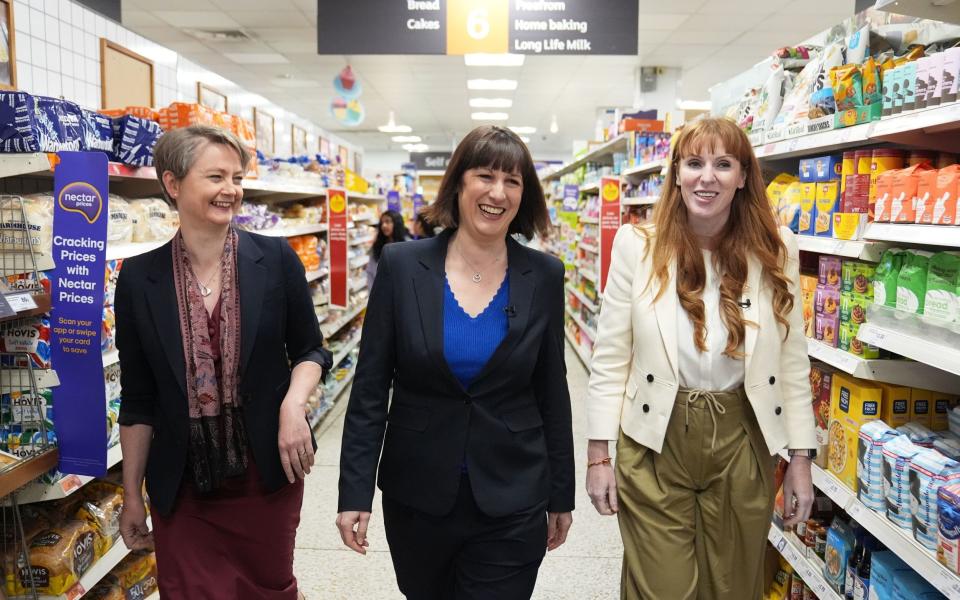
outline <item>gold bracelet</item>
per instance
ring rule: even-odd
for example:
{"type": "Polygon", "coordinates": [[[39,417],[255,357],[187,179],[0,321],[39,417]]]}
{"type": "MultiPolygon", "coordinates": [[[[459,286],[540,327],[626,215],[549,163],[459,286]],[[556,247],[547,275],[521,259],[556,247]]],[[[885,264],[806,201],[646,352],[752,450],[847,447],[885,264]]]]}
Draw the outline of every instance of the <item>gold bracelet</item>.
{"type": "Polygon", "coordinates": [[[588,468],[601,465],[607,465],[611,464],[612,458],[608,456],[602,459],[592,462],[588,462],[587,467],[588,468]]]}

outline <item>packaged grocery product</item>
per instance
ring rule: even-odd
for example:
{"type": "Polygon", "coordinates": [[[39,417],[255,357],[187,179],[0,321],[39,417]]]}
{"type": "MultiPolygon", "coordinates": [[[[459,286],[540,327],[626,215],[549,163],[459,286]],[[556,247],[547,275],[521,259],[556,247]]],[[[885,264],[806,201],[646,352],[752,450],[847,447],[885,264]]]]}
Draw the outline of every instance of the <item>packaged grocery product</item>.
{"type": "Polygon", "coordinates": [[[781,63],[774,63],[772,71],[760,92],[759,102],[752,125],[752,131],[762,131],[772,127],[775,119],[781,108],[785,96],[792,87],[793,75],[787,75],[781,63]]]}
{"type": "Polygon", "coordinates": [[[882,452],[884,444],[901,435],[880,419],[863,424],[859,432],[857,469],[858,485],[858,498],[868,507],[877,511],[885,511],[885,497],[883,485],[883,457],[882,452]]]}
{"type": "Polygon", "coordinates": [[[121,372],[119,363],[115,363],[104,368],[104,373],[105,395],[108,400],[119,399],[121,396],[120,376],[121,372]]]}
{"type": "Polygon", "coordinates": [[[918,446],[914,445],[907,436],[898,436],[886,443],[882,451],[885,463],[884,468],[884,489],[886,500],[887,518],[892,522],[905,529],[912,529],[912,517],[910,505],[910,495],[909,468],[910,460],[922,449],[918,446]]]}
{"type": "MultiPolygon", "coordinates": [[[[108,577],[99,582],[82,597],[88,600],[127,600],[127,597],[122,587],[110,578],[108,577]]],[[[137,596],[137,598],[145,598],[145,596],[137,596]]]]}
{"type": "Polygon", "coordinates": [[[930,390],[932,408],[931,425],[931,429],[942,434],[949,433],[949,411],[958,404],[958,397],[954,394],[930,390]]]}
{"type": "Polygon", "coordinates": [[[909,249],[905,251],[904,261],[899,273],[897,281],[897,293],[896,308],[901,311],[913,314],[924,314],[924,302],[926,294],[926,284],[929,261],[933,254],[922,250],[909,249]]]}
{"type": "Polygon", "coordinates": [[[855,64],[848,64],[831,69],[830,76],[832,82],[836,107],[838,111],[852,110],[859,106],[864,105],[863,88],[863,76],[860,66],[855,64]]]}
{"type": "Polygon", "coordinates": [[[840,305],[840,317],[842,323],[850,323],[858,326],[866,321],[866,317],[867,309],[872,302],[870,298],[865,295],[851,292],[845,292],[841,294],[840,305]]]}
{"type": "Polygon", "coordinates": [[[842,261],[839,257],[826,255],[819,256],[819,284],[830,287],[840,289],[842,286],[842,261]]]}
{"type": "Polygon", "coordinates": [[[892,202],[895,176],[898,170],[889,170],[878,175],[877,179],[876,196],[876,201],[874,207],[874,218],[875,222],[890,222],[892,215],[892,202]]]}
{"type": "Polygon", "coordinates": [[[35,96],[36,124],[37,138],[40,152],[78,151],[82,149],[81,141],[85,138],[82,124],[83,116],[80,108],[77,104],[62,99],[43,96],[35,96]]]}
{"type": "Polygon", "coordinates": [[[960,485],[953,484],[941,487],[938,492],[938,513],[939,519],[938,534],[937,559],[955,573],[960,574],[960,485]]]}
{"type": "Polygon", "coordinates": [[[50,194],[35,194],[21,197],[11,196],[0,197],[0,215],[7,220],[0,219],[0,227],[8,232],[5,236],[0,236],[0,251],[24,250],[27,241],[34,252],[48,256],[52,255],[53,221],[53,213],[54,201],[50,194]],[[27,232],[23,233],[22,219],[18,216],[21,206],[27,223],[27,232]]]}
{"type": "Polygon", "coordinates": [[[841,293],[839,289],[834,287],[828,286],[823,284],[819,284],[815,294],[814,305],[816,314],[833,315],[838,315],[841,301],[841,293]]]}
{"type": "Polygon", "coordinates": [[[5,328],[0,336],[0,352],[17,353],[16,357],[4,357],[1,362],[7,366],[14,366],[20,368],[27,368],[29,363],[34,369],[50,369],[51,349],[50,343],[51,337],[50,318],[43,316],[23,319],[12,325],[5,328]]]}
{"type": "Polygon", "coordinates": [[[893,589],[894,581],[905,573],[913,571],[908,565],[892,551],[885,550],[871,552],[871,573],[869,597],[872,600],[891,600],[893,596],[893,589]]]}
{"type": "Polygon", "coordinates": [[[916,572],[912,571],[900,573],[898,577],[894,578],[893,593],[890,600],[941,600],[944,596],[929,582],[916,572]]]}
{"type": "Polygon", "coordinates": [[[83,109],[81,109],[81,122],[83,134],[83,149],[87,151],[100,151],[110,154],[113,150],[113,131],[111,119],[105,115],[83,109]]]}
{"type": "Polygon", "coordinates": [[[934,442],[934,449],[942,455],[952,460],[960,462],[960,437],[947,431],[939,433],[944,434],[934,442]]]}
{"type": "Polygon", "coordinates": [[[774,128],[782,128],[808,118],[811,106],[810,102],[813,86],[823,65],[822,57],[818,56],[809,61],[809,62],[796,77],[793,88],[785,97],[780,111],[774,121],[774,128]]]}
{"type": "Polygon", "coordinates": [[[925,426],[928,428],[932,425],[932,393],[928,391],[915,388],[911,390],[911,402],[910,406],[911,414],[910,418],[911,422],[925,426]]]}
{"type": "Polygon", "coordinates": [[[848,151],[843,153],[842,158],[840,178],[841,184],[841,197],[845,196],[847,180],[848,176],[856,175],[856,155],[855,151],[848,151]]]}
{"type": "Polygon", "coordinates": [[[925,318],[941,326],[950,326],[960,322],[960,254],[952,252],[939,252],[930,257],[928,265],[925,296],[923,304],[925,318]]]}
{"type": "Polygon", "coordinates": [[[842,161],[840,156],[836,155],[829,155],[807,159],[801,159],[799,166],[800,183],[817,183],[837,180],[841,174],[842,161]]]}
{"type": "MultiPolygon", "coordinates": [[[[865,359],[876,359],[880,358],[880,350],[878,347],[865,343],[858,337],[861,325],[853,322],[845,324],[849,328],[850,344],[848,351],[853,354],[861,357],[865,359]]],[[[854,313],[857,311],[854,308],[854,313]]]]}
{"type": "Polygon", "coordinates": [[[818,283],[817,277],[810,275],[800,275],[801,290],[801,294],[804,323],[804,331],[806,337],[814,337],[815,294],[818,283]]]}
{"type": "Polygon", "coordinates": [[[883,71],[881,75],[882,93],[882,116],[886,117],[892,115],[897,94],[899,90],[899,75],[898,68],[894,68],[883,71]]]}
{"type": "Polygon", "coordinates": [[[831,367],[821,363],[813,363],[811,367],[810,376],[813,409],[816,425],[816,431],[818,450],[816,461],[819,466],[825,467],[828,455],[828,434],[831,415],[831,390],[833,371],[831,367]]]}
{"type": "MultiPolygon", "coordinates": [[[[957,225],[960,217],[960,165],[952,164],[952,165],[941,168],[936,179],[935,193],[929,218],[929,222],[935,225],[957,225]]],[[[927,208],[930,204],[925,204],[922,211],[918,204],[918,217],[924,223],[928,222],[927,208]]]]}
{"type": "Polygon", "coordinates": [[[115,349],[115,340],[116,318],[114,310],[111,306],[103,306],[103,314],[101,338],[101,352],[108,352],[115,349]]]}
{"type": "Polygon", "coordinates": [[[800,209],[799,212],[797,233],[803,235],[814,235],[814,224],[816,208],[816,184],[812,183],[801,183],[800,209]]]}
{"type": "Polygon", "coordinates": [[[125,592],[128,598],[147,598],[157,590],[157,566],[154,552],[138,551],[131,553],[120,562],[111,572],[110,576],[125,592]]]}
{"type": "Polygon", "coordinates": [[[958,101],[958,82],[960,82],[960,48],[955,47],[945,50],[943,54],[942,88],[941,103],[944,104],[958,101]]]}
{"type": "Polygon", "coordinates": [[[102,536],[109,542],[106,546],[107,550],[119,537],[119,520],[123,505],[123,487],[108,481],[96,480],[83,487],[82,492],[83,502],[77,512],[77,517],[88,521],[95,525],[102,536]]]}
{"type": "Polygon", "coordinates": [[[880,83],[880,74],[879,69],[873,57],[868,57],[861,67],[863,94],[863,105],[874,105],[883,104],[882,91],[880,83]]]}
{"type": "Polygon", "coordinates": [[[815,338],[827,345],[833,347],[837,347],[840,327],[839,315],[835,314],[816,314],[815,319],[815,338]]]}
{"type": "Polygon", "coordinates": [[[859,432],[864,423],[879,419],[882,397],[880,389],[874,386],[864,385],[846,374],[834,372],[831,381],[831,420],[828,433],[829,441],[828,469],[852,490],[857,491],[857,457],[859,441],[859,432]]]}
{"type": "Polygon", "coordinates": [[[901,82],[903,96],[902,113],[916,109],[916,94],[917,64],[915,60],[906,64],[901,68],[902,78],[901,82]]]}
{"type": "Polygon", "coordinates": [[[780,223],[795,232],[799,231],[800,211],[802,200],[802,183],[796,182],[788,185],[781,198],[778,208],[778,212],[780,223]]]}
{"type": "Polygon", "coordinates": [[[140,200],[133,200],[129,202],[131,210],[135,216],[135,221],[133,237],[134,242],[160,241],[171,239],[179,226],[179,219],[176,213],[164,200],[156,198],[149,198],[140,200]]]}
{"type": "Polygon", "coordinates": [[[881,419],[890,426],[896,428],[901,426],[909,422],[911,417],[910,412],[911,390],[909,387],[877,382],[876,384],[881,388],[882,394],[882,402],[881,419]]]}
{"type": "Polygon", "coordinates": [[[831,181],[816,184],[816,207],[814,227],[814,235],[825,237],[832,237],[833,233],[833,215],[838,210],[840,202],[840,189],[839,181],[831,181]]]}
{"type": "Polygon", "coordinates": [[[884,251],[877,266],[873,280],[874,298],[874,303],[894,308],[896,307],[897,281],[905,256],[903,249],[891,248],[884,251]]]}
{"type": "Polygon", "coordinates": [[[6,91],[0,91],[0,151],[7,153],[31,153],[40,151],[37,120],[34,97],[24,92],[6,91]]]}
{"type": "Polygon", "coordinates": [[[867,263],[856,261],[847,260],[843,261],[841,273],[842,287],[842,292],[850,292],[867,296],[868,298],[872,298],[873,292],[873,285],[872,281],[875,275],[876,268],[872,265],[867,263]]]}
{"type": "Polygon", "coordinates": [[[917,192],[914,209],[914,218],[916,223],[932,224],[933,216],[933,209],[936,199],[938,170],[931,170],[920,173],[917,186],[917,192]]]}
{"type": "Polygon", "coordinates": [[[885,172],[904,168],[904,165],[906,156],[904,151],[896,149],[887,149],[874,149],[871,156],[871,164],[870,187],[869,196],[871,207],[874,207],[870,214],[875,214],[875,207],[879,192],[879,176],[885,172]]]}
{"type": "Polygon", "coordinates": [[[911,506],[913,522],[912,528],[915,539],[928,549],[935,550],[937,545],[937,493],[942,486],[960,482],[960,463],[952,460],[931,449],[923,449],[915,454],[910,462],[910,483],[912,498],[911,506]]]}
{"type": "Polygon", "coordinates": [[[872,150],[868,149],[854,151],[854,163],[856,171],[846,176],[844,190],[838,212],[868,214],[870,204],[870,179],[872,168],[872,150]]]}
{"type": "MultiPolygon", "coordinates": [[[[97,534],[93,526],[86,522],[74,520],[53,528],[34,537],[29,548],[30,562],[37,591],[42,594],[57,595],[62,594],[87,572],[98,557],[95,549],[97,534]]],[[[29,582],[22,580],[27,573],[21,572],[19,584],[21,590],[29,589],[29,582]]]]}
{"type": "Polygon", "coordinates": [[[834,89],[831,82],[830,75],[831,70],[843,64],[843,42],[828,45],[822,54],[820,67],[811,87],[809,102],[808,118],[815,119],[836,113],[837,108],[835,98],[834,89]]]}
{"type": "Polygon", "coordinates": [[[929,78],[930,60],[928,57],[922,57],[916,61],[915,99],[915,108],[919,109],[927,106],[926,98],[927,94],[927,87],[929,78]]]}
{"type": "Polygon", "coordinates": [[[869,54],[870,30],[869,24],[853,32],[846,40],[846,62],[859,65],[863,64],[869,54]]]}
{"type": "Polygon", "coordinates": [[[166,108],[159,111],[159,117],[161,126],[165,130],[176,128],[187,127],[191,125],[214,125],[214,111],[200,104],[175,102],[171,104],[166,108]]]}
{"type": "Polygon", "coordinates": [[[108,243],[126,243],[132,241],[134,224],[128,203],[120,196],[116,194],[109,194],[108,199],[108,206],[109,216],[107,238],[108,243]]]}
{"type": "Polygon", "coordinates": [[[933,54],[929,58],[928,77],[926,101],[927,106],[938,106],[941,102],[943,87],[942,88],[944,63],[944,55],[941,51],[933,54]]]}
{"type": "Polygon", "coordinates": [[[157,122],[128,115],[118,119],[113,119],[114,137],[114,149],[112,157],[115,161],[134,166],[153,166],[153,148],[163,131],[157,122]]]}
{"type": "Polygon", "coordinates": [[[104,304],[110,306],[114,305],[116,285],[123,262],[123,259],[107,260],[105,266],[105,271],[104,304]]]}
{"type": "Polygon", "coordinates": [[[856,539],[848,524],[837,517],[833,521],[827,533],[823,572],[824,577],[828,584],[835,590],[843,590],[846,576],[846,567],[854,548],[856,539]]]}

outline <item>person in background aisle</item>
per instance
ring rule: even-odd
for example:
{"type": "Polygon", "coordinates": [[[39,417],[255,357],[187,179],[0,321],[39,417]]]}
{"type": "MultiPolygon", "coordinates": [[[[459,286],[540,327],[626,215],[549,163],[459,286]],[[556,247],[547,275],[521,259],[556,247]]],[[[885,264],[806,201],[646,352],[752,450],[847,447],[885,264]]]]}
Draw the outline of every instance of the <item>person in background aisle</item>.
{"type": "Polygon", "coordinates": [[[388,210],[381,215],[377,231],[377,236],[370,251],[371,257],[365,267],[365,271],[367,279],[367,289],[371,290],[376,276],[378,265],[385,245],[395,242],[409,241],[410,236],[405,226],[402,215],[398,211],[388,210]]]}
{"type": "Polygon", "coordinates": [[[732,600],[761,597],[764,549],[773,511],[775,454],[786,447],[793,456],[783,484],[788,526],[808,518],[813,500],[810,463],[816,447],[799,288],[799,257],[796,239],[788,229],[778,227],[766,197],[761,170],[746,135],[729,119],[706,119],[687,126],[676,141],[664,190],[656,206],[652,225],[622,227],[616,235],[598,326],[587,396],[588,446],[587,492],[601,515],[618,514],[624,549],[621,585],[623,599],[732,600]],[[616,465],[611,464],[608,443],[617,440],[616,465]]]}
{"type": "Polygon", "coordinates": [[[249,154],[234,135],[216,127],[196,126],[168,131],[155,147],[155,167],[165,196],[178,207],[181,225],[173,240],[157,250],[126,260],[116,287],[116,315],[123,398],[119,416],[125,496],[119,529],[129,549],[156,546],[159,585],[166,600],[250,598],[292,600],[299,596],[293,570],[293,552],[303,493],[303,478],[310,472],[315,448],[304,405],[333,359],[323,344],[301,262],[285,240],[239,231],[230,226],[243,194],[241,182],[249,154]],[[140,488],[146,478],[154,531],[149,532],[140,488]]]}
{"type": "Polygon", "coordinates": [[[422,211],[415,216],[412,228],[413,238],[416,239],[422,239],[435,237],[436,234],[434,225],[429,222],[424,215],[422,211]]]}
{"type": "Polygon", "coordinates": [[[435,202],[425,216],[446,229],[435,238],[385,247],[369,302],[355,378],[345,420],[340,467],[338,528],[345,545],[365,555],[378,465],[386,534],[400,590],[409,600],[529,599],[545,553],[563,544],[572,520],[575,490],[570,400],[565,377],[563,319],[564,265],[554,257],[524,248],[510,236],[518,232],[528,236],[549,226],[547,206],[527,148],[516,134],[505,128],[485,125],[470,132],[455,150],[435,202]]]}

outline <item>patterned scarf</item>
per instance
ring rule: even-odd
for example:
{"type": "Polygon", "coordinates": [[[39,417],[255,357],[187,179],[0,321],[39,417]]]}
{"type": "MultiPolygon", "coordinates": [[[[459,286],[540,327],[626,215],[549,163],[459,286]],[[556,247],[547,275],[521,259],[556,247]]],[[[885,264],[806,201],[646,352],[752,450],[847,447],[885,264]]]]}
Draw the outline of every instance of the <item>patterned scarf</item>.
{"type": "Polygon", "coordinates": [[[198,284],[180,233],[173,239],[173,266],[186,370],[187,395],[190,421],[188,459],[196,487],[203,493],[218,489],[225,478],[244,474],[247,467],[247,444],[241,409],[241,399],[238,393],[238,374],[240,358],[240,303],[236,257],[238,234],[232,228],[227,236],[221,261],[220,336],[221,370],[219,382],[208,327],[208,316],[198,284]]]}

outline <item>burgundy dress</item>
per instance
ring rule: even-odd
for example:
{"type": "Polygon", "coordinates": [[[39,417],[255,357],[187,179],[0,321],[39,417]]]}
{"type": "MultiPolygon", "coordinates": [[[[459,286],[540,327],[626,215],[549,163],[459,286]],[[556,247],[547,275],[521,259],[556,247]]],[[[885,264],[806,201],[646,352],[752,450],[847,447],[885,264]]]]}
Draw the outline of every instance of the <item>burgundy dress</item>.
{"type": "MultiPolygon", "coordinates": [[[[293,573],[294,548],[304,489],[302,479],[270,494],[263,489],[253,456],[249,454],[246,476],[228,479],[221,488],[210,494],[201,494],[192,482],[189,473],[185,473],[173,513],[166,518],[155,511],[152,516],[160,592],[164,600],[295,600],[297,596],[297,581],[293,573]]],[[[219,301],[207,321],[218,374],[220,370],[220,305],[219,301]]]]}

